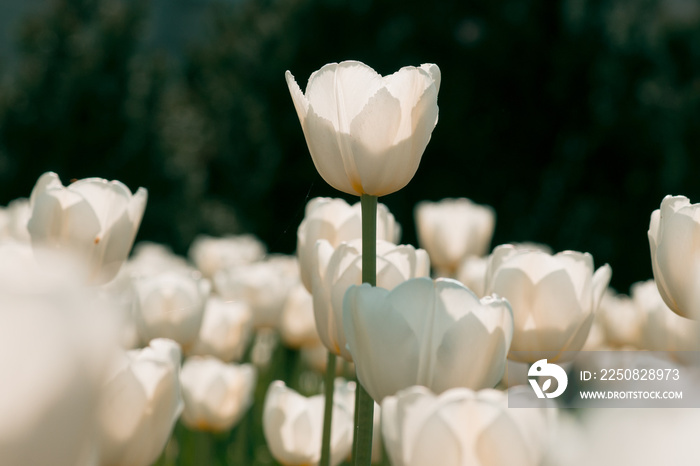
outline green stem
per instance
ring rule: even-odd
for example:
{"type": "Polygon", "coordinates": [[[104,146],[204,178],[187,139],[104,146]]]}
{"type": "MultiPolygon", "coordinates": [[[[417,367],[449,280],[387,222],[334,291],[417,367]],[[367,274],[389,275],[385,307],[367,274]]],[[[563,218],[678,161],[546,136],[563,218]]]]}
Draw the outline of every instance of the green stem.
{"type": "MultiPolygon", "coordinates": [[[[369,466],[371,462],[374,401],[369,395],[358,380],[357,384],[356,413],[354,465],[369,466]]],[[[362,282],[376,287],[376,222],[378,197],[364,194],[361,197],[362,221],[362,282]]]]}
{"type": "Polygon", "coordinates": [[[336,356],[329,351],[324,383],[325,387],[325,403],[323,429],[321,455],[320,466],[330,466],[330,449],[331,431],[334,389],[334,384],[336,368],[336,356]]]}

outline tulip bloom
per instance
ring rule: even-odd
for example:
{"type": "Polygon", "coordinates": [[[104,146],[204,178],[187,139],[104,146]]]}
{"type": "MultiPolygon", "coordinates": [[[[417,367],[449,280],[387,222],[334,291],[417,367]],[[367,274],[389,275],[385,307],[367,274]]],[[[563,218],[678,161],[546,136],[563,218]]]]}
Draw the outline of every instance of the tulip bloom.
{"type": "Polygon", "coordinates": [[[284,305],[291,290],[299,281],[299,271],[297,259],[293,256],[275,255],[264,261],[228,268],[217,272],[214,278],[215,288],[224,299],[243,299],[249,306],[251,310],[253,327],[257,329],[262,328],[277,328],[284,305]]]}
{"type": "Polygon", "coordinates": [[[513,332],[513,319],[508,301],[490,296],[478,300],[475,294],[454,279],[415,278],[407,281],[390,291],[365,284],[351,287],[345,295],[343,306],[343,322],[349,350],[356,365],[358,379],[369,395],[378,402],[402,389],[415,385],[423,385],[438,393],[455,387],[480,388],[493,387],[502,377],[513,332]]]}
{"type": "Polygon", "coordinates": [[[594,272],[592,255],[585,253],[566,251],[553,255],[537,249],[519,248],[511,245],[503,245],[496,248],[491,256],[486,276],[485,291],[508,299],[513,311],[515,327],[509,358],[521,362],[533,362],[545,358],[562,362],[570,357],[584,345],[595,314],[611,277],[611,268],[606,264],[594,272]],[[571,352],[562,356],[563,351],[571,352]]]}
{"type": "Polygon", "coordinates": [[[298,349],[302,347],[314,347],[322,344],[316,328],[315,318],[313,308],[313,299],[311,295],[300,282],[290,293],[284,307],[280,321],[279,329],[281,338],[285,345],[291,348],[298,349]]]}
{"type": "Polygon", "coordinates": [[[507,399],[525,387],[512,388],[508,393],[490,389],[475,392],[466,388],[454,388],[436,396],[423,386],[413,386],[387,398],[382,403],[382,433],[391,464],[395,466],[418,466],[438,464],[444,466],[535,466],[542,463],[552,422],[552,414],[547,408],[509,409],[507,399]]]}
{"type": "MultiPolygon", "coordinates": [[[[297,231],[297,254],[299,261],[302,282],[308,291],[312,292],[312,272],[315,259],[315,252],[316,242],[322,239],[328,241],[331,246],[335,248],[342,242],[348,242],[361,238],[362,230],[361,205],[359,202],[351,206],[344,199],[324,198],[314,198],[306,204],[305,216],[297,231]]],[[[380,203],[377,206],[377,239],[397,244],[401,233],[401,228],[386,206],[380,203]]]]}
{"type": "Polygon", "coordinates": [[[225,301],[215,296],[210,296],[206,303],[203,317],[196,342],[188,354],[193,355],[212,355],[225,362],[242,359],[246,347],[252,335],[252,316],[249,307],[242,301],[225,301]]]}
{"type": "Polygon", "coordinates": [[[470,256],[482,256],[487,253],[495,225],[495,212],[491,207],[476,204],[465,198],[458,199],[444,199],[438,202],[420,202],[415,209],[415,214],[419,243],[429,254],[433,267],[447,275],[453,275],[462,260],[470,256]]]}
{"type": "Polygon", "coordinates": [[[195,341],[199,333],[206,301],[209,295],[211,287],[209,280],[201,278],[199,272],[193,271],[187,273],[179,271],[171,271],[148,277],[136,277],[134,283],[138,298],[135,315],[138,330],[143,342],[147,342],[155,338],[169,338],[175,341],[188,350],[195,341]]]}
{"type": "MultiPolygon", "coordinates": [[[[343,297],[350,286],[362,284],[362,245],[360,239],[347,243],[341,243],[335,250],[326,240],[319,240],[316,245],[316,254],[317,262],[313,277],[313,305],[317,330],[324,345],[333,353],[352,362],[352,357],[346,346],[346,335],[344,331],[343,312],[343,297]]],[[[377,285],[387,289],[391,289],[411,278],[429,276],[429,262],[427,253],[423,250],[407,245],[398,246],[384,241],[378,241],[376,246],[377,254],[377,285]]]]}
{"type": "Polygon", "coordinates": [[[690,204],[689,199],[683,196],[665,196],[659,208],[652,213],[648,233],[653,274],[662,298],[670,309],[681,316],[694,319],[700,319],[700,243],[696,239],[700,234],[700,204],[690,204]]]}
{"type": "MultiPolygon", "coordinates": [[[[300,465],[317,465],[320,460],[322,427],[325,398],[322,394],[307,398],[286,387],[283,381],[275,381],[270,385],[266,395],[263,411],[263,430],[268,447],[273,457],[282,464],[290,466],[300,465]]],[[[342,402],[334,401],[333,408],[330,447],[331,454],[330,465],[337,465],[350,455],[353,439],[353,415],[342,402]]]]}
{"type": "Polygon", "coordinates": [[[207,278],[212,278],[220,270],[241,265],[249,264],[263,259],[267,249],[262,242],[252,235],[235,235],[218,238],[204,235],[196,237],[189,249],[189,256],[201,273],[207,278]]]}
{"type": "Polygon", "coordinates": [[[64,188],[56,173],[48,172],[40,177],[32,191],[30,199],[31,215],[27,226],[33,247],[39,246],[70,250],[89,264],[89,280],[96,284],[106,283],[115,277],[130,251],[146,206],[147,192],[145,188],[139,188],[133,196],[128,188],[119,181],[109,181],[98,178],[90,178],[79,180],[64,188]]]}
{"type": "Polygon", "coordinates": [[[153,464],[159,457],[169,438],[175,423],[183,408],[179,378],[181,353],[178,345],[171,340],[163,339],[152,340],[149,347],[139,350],[131,350],[119,361],[104,389],[99,415],[101,427],[100,464],[112,466],[145,466],[153,464]]]}
{"type": "Polygon", "coordinates": [[[381,196],[401,190],[415,174],[438,118],[437,96],[440,83],[440,70],[435,64],[425,64],[418,67],[404,67],[394,74],[383,77],[365,64],[355,61],[326,64],[310,77],[304,94],[288,70],[285,76],[315,167],[326,182],[335,188],[348,194],[381,196]]]}
{"type": "Polygon", "coordinates": [[[214,357],[200,357],[194,356],[187,359],[183,365],[180,375],[184,405],[182,420],[187,426],[194,429],[219,432],[231,429],[242,417],[251,406],[257,377],[255,368],[249,364],[238,365],[234,364],[227,364],[214,357]]]}

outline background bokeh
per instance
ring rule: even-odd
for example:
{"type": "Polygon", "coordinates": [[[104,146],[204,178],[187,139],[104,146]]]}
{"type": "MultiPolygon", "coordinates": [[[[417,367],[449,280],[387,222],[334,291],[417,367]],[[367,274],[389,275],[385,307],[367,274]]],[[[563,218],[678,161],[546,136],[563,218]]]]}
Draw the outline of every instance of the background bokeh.
{"type": "Polygon", "coordinates": [[[63,0],[4,3],[0,67],[0,205],[28,194],[40,173],[55,170],[63,180],[93,176],[122,180],[133,190],[144,185],[151,195],[138,238],[169,243],[177,253],[185,253],[195,235],[251,232],[262,238],[273,252],[292,253],[305,202],[315,196],[339,196],[315,171],[283,77],[289,68],[303,87],[310,73],[328,62],[357,58],[385,75],[403,66],[434,62],[441,67],[440,118],[415,179],[403,190],[383,199],[404,227],[403,242],[416,244],[412,210],[417,201],[463,196],[494,207],[498,216],[493,244],[527,240],[592,253],[598,264],[609,262],[614,269],[612,286],[625,292],[632,282],[652,277],[646,233],[650,215],[665,194],[683,194],[700,203],[700,3],[696,0],[509,0],[490,2],[391,0],[242,0],[214,2],[201,0],[63,0]]]}

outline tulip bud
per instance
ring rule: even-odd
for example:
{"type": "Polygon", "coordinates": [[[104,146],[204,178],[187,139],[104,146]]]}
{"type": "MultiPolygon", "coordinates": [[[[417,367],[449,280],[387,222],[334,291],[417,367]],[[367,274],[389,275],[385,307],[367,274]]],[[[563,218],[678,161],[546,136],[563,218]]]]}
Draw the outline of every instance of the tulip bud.
{"type": "Polygon", "coordinates": [[[449,279],[416,278],[406,281],[391,291],[366,285],[350,287],[344,297],[343,320],[348,347],[357,368],[358,379],[369,395],[378,403],[384,398],[412,385],[423,385],[438,393],[456,387],[480,388],[493,387],[502,377],[513,332],[513,319],[508,301],[490,296],[479,299],[459,282],[449,279]]]}
{"type": "Polygon", "coordinates": [[[147,197],[147,190],[141,187],[133,196],[125,185],[118,181],[109,181],[98,178],[89,178],[77,181],[65,188],[55,173],[47,172],[40,177],[31,193],[30,202],[32,214],[27,226],[33,246],[69,250],[88,264],[90,282],[97,284],[106,283],[115,277],[130,251],[145,209],[147,197]]]}
{"type": "MultiPolygon", "coordinates": [[[[313,304],[316,321],[316,326],[322,341],[330,351],[352,362],[352,357],[346,346],[343,318],[343,297],[350,286],[362,284],[362,247],[361,240],[355,240],[348,243],[341,243],[335,250],[326,240],[319,240],[316,245],[316,254],[317,262],[313,277],[313,304]]],[[[376,246],[377,254],[377,285],[387,289],[391,289],[411,278],[429,276],[429,262],[427,254],[424,250],[416,249],[409,245],[396,245],[383,241],[378,241],[376,246]]]]}
{"type": "Polygon", "coordinates": [[[206,303],[203,317],[198,337],[188,355],[212,355],[225,362],[236,360],[241,360],[252,335],[252,314],[247,304],[242,301],[225,301],[216,296],[210,296],[206,303]]]}
{"type": "Polygon", "coordinates": [[[461,261],[470,256],[482,256],[487,253],[495,225],[495,212],[491,207],[478,205],[465,198],[458,199],[444,199],[438,202],[420,202],[415,209],[415,214],[419,243],[429,254],[433,267],[446,276],[453,276],[461,261]]]}
{"type": "Polygon", "coordinates": [[[187,359],[183,365],[180,376],[184,406],[182,417],[183,423],[193,429],[219,432],[231,429],[242,417],[251,406],[257,377],[255,368],[249,364],[238,365],[234,364],[227,364],[214,357],[200,357],[194,356],[187,359]]]}
{"type": "Polygon", "coordinates": [[[511,245],[497,246],[491,256],[485,282],[485,293],[494,293],[507,299],[512,307],[515,327],[509,358],[521,362],[534,362],[540,359],[546,359],[562,362],[573,358],[573,352],[580,350],[585,342],[594,317],[611,276],[611,268],[606,264],[593,273],[593,260],[590,254],[568,251],[552,255],[540,250],[519,248],[511,245]],[[563,351],[572,352],[562,356],[563,351]]]}
{"type": "Polygon", "coordinates": [[[435,64],[426,64],[419,67],[404,67],[394,74],[383,77],[365,64],[355,61],[326,64],[311,75],[304,95],[289,70],[285,76],[314,165],[325,181],[335,188],[348,194],[381,196],[401,190],[414,176],[438,118],[437,96],[440,82],[440,71],[435,64]]]}
{"type": "Polygon", "coordinates": [[[683,196],[665,196],[659,208],[652,213],[648,233],[653,273],[661,296],[670,309],[681,316],[694,319],[700,319],[700,243],[695,239],[700,233],[700,204],[690,204],[689,199],[683,196]]]}
{"type": "Polygon", "coordinates": [[[615,293],[613,289],[608,288],[604,294],[595,318],[602,323],[606,341],[611,347],[639,347],[640,343],[640,326],[641,314],[628,296],[615,293]]]}
{"type": "MultiPolygon", "coordinates": [[[[312,292],[312,285],[313,265],[315,261],[315,246],[317,241],[322,239],[328,241],[331,246],[335,248],[342,242],[348,242],[361,238],[362,229],[361,206],[359,202],[351,206],[342,199],[320,198],[314,198],[307,204],[304,219],[297,230],[297,254],[299,261],[302,282],[308,291],[312,292]]],[[[385,205],[378,203],[377,208],[377,239],[397,244],[401,233],[401,228],[385,205]]]]}
{"type": "Polygon", "coordinates": [[[128,351],[114,367],[112,376],[104,388],[99,413],[101,428],[101,464],[107,466],[149,466],[158,459],[183,408],[179,377],[181,355],[179,346],[175,342],[165,339],[154,339],[146,349],[128,351]]]}
{"type": "Polygon", "coordinates": [[[507,400],[509,396],[517,396],[517,392],[525,387],[517,387],[506,393],[490,389],[475,392],[466,388],[454,388],[436,396],[423,386],[413,386],[387,398],[382,403],[382,433],[391,464],[395,466],[412,466],[436,464],[443,466],[535,466],[540,464],[548,444],[549,432],[553,421],[551,412],[547,408],[509,409],[507,400]]]}
{"type": "MultiPolygon", "coordinates": [[[[270,386],[266,395],[263,413],[263,426],[266,442],[274,458],[281,463],[289,466],[302,465],[317,465],[320,460],[321,444],[325,398],[322,394],[307,398],[286,387],[283,381],[275,381],[270,386]]],[[[341,403],[333,402],[330,447],[330,465],[339,465],[350,453],[353,440],[353,414],[341,403]]]]}

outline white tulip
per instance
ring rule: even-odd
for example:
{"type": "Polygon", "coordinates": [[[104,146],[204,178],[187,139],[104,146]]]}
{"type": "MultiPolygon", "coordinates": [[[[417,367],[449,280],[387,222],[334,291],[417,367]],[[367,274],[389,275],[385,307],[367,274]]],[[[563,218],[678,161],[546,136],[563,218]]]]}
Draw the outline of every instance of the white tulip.
{"type": "Polygon", "coordinates": [[[198,336],[203,316],[205,304],[210,292],[210,285],[209,281],[200,277],[198,272],[187,273],[180,271],[173,271],[145,277],[135,278],[134,284],[138,297],[138,305],[135,314],[135,318],[141,338],[145,343],[155,338],[169,338],[176,341],[186,349],[190,348],[198,336]]]}
{"type": "MultiPolygon", "coordinates": [[[[335,250],[326,240],[319,240],[316,245],[316,262],[313,277],[313,305],[317,329],[324,345],[333,353],[341,356],[351,362],[352,357],[346,346],[346,339],[343,320],[343,298],[348,288],[352,285],[362,284],[362,240],[355,240],[348,243],[341,243],[335,250]]],[[[407,245],[396,245],[383,241],[377,241],[376,246],[377,255],[376,264],[376,273],[377,285],[389,290],[411,278],[429,276],[429,260],[426,251],[407,245]]]]}
{"type": "Polygon", "coordinates": [[[290,293],[283,309],[279,330],[283,342],[290,348],[313,347],[322,344],[320,337],[316,329],[316,324],[313,307],[313,300],[312,296],[300,282],[293,289],[290,293]]]}
{"type": "Polygon", "coordinates": [[[189,257],[206,278],[212,278],[220,270],[241,265],[249,264],[263,259],[267,249],[262,242],[253,235],[234,235],[217,238],[204,235],[199,235],[192,243],[189,250],[189,257]]]}
{"type": "Polygon", "coordinates": [[[115,277],[130,251],[145,209],[147,197],[147,190],[141,187],[133,196],[125,185],[118,181],[109,181],[98,178],[81,179],[64,188],[56,173],[48,172],[39,178],[31,194],[30,203],[32,214],[27,226],[33,246],[69,250],[88,263],[90,282],[99,284],[108,282],[115,277]]]}
{"type": "Polygon", "coordinates": [[[462,261],[469,256],[482,256],[487,253],[495,225],[495,212],[491,207],[477,204],[466,198],[444,199],[438,202],[420,202],[415,209],[415,217],[420,246],[428,252],[432,265],[441,273],[449,276],[453,275],[462,261]]]}
{"type": "Polygon", "coordinates": [[[665,196],[659,208],[652,213],[648,233],[653,273],[660,293],[665,303],[671,310],[684,317],[700,320],[700,243],[696,239],[700,233],[700,204],[690,204],[689,199],[683,196],[665,196]]]}
{"type": "Polygon", "coordinates": [[[508,397],[515,396],[523,387],[516,387],[506,392],[488,389],[475,392],[466,388],[454,388],[436,396],[423,386],[413,386],[387,398],[382,403],[382,433],[387,451],[393,466],[426,466],[438,464],[444,466],[539,466],[547,447],[553,418],[548,408],[508,409],[508,397]]]}
{"type": "MultiPolygon", "coordinates": [[[[263,413],[263,428],[266,441],[272,455],[277,461],[288,466],[317,465],[320,459],[325,396],[318,395],[307,398],[286,387],[283,381],[275,381],[270,386],[266,395],[263,413]]],[[[353,413],[347,410],[343,403],[334,401],[332,411],[330,450],[330,465],[338,465],[350,454],[353,440],[353,413]]]]}
{"type": "Polygon", "coordinates": [[[187,353],[191,355],[212,355],[225,362],[241,360],[252,335],[252,314],[248,305],[242,301],[226,301],[216,296],[210,296],[206,303],[203,317],[198,337],[193,346],[187,353]]]}
{"type": "Polygon", "coordinates": [[[458,281],[450,279],[415,278],[407,281],[390,291],[365,284],[351,287],[345,295],[343,306],[343,322],[349,350],[356,365],[358,380],[374,400],[378,402],[402,389],[415,385],[423,385],[438,393],[458,386],[477,389],[495,386],[503,375],[508,351],[513,333],[513,317],[507,301],[491,296],[480,299],[458,281]]]}
{"type": "Polygon", "coordinates": [[[615,293],[612,289],[608,288],[602,299],[596,315],[596,318],[602,325],[606,341],[610,346],[619,348],[632,346],[633,347],[639,347],[641,336],[641,319],[642,315],[629,297],[625,295],[615,293]]]}
{"type": "Polygon", "coordinates": [[[165,339],[156,339],[151,341],[149,346],[141,350],[132,350],[124,354],[114,367],[112,375],[103,390],[99,413],[101,438],[100,461],[101,466],[149,466],[158,459],[170,436],[175,423],[183,408],[179,377],[181,355],[179,346],[173,341],[165,339]]]}
{"type": "Polygon", "coordinates": [[[540,250],[518,248],[511,245],[497,246],[491,255],[485,283],[485,293],[494,293],[507,299],[512,307],[515,327],[509,358],[521,362],[533,362],[544,358],[557,361],[571,360],[575,352],[581,349],[586,340],[596,311],[609,282],[612,269],[606,264],[594,272],[591,254],[567,251],[552,255],[540,250]]]}
{"type": "Polygon", "coordinates": [[[383,77],[365,64],[355,61],[326,64],[311,75],[304,95],[289,70],[285,76],[314,164],[319,173],[328,184],[347,194],[381,196],[395,192],[404,187],[414,176],[438,118],[437,96],[440,82],[440,71],[435,64],[425,64],[420,67],[404,67],[394,74],[383,77]]]}
{"type": "Polygon", "coordinates": [[[484,293],[485,277],[488,266],[488,257],[482,257],[470,256],[461,263],[456,273],[455,278],[471,290],[479,297],[484,297],[484,293]]]}
{"type": "Polygon", "coordinates": [[[216,290],[225,299],[239,299],[245,301],[251,309],[254,328],[277,328],[283,308],[289,293],[299,280],[299,273],[297,260],[292,256],[277,255],[260,262],[224,269],[216,273],[214,280],[216,290]]]}
{"type": "Polygon", "coordinates": [[[227,364],[212,356],[204,357],[193,356],[187,359],[183,365],[180,375],[184,405],[182,420],[185,425],[194,429],[219,432],[228,430],[237,424],[251,406],[257,377],[256,370],[251,364],[227,364]]]}
{"type": "MultiPolygon", "coordinates": [[[[344,199],[322,198],[315,198],[307,203],[304,218],[297,231],[297,254],[299,261],[302,282],[308,291],[312,292],[312,272],[315,259],[315,246],[317,241],[322,239],[328,241],[331,246],[336,247],[342,242],[348,242],[361,238],[362,229],[361,206],[359,202],[351,206],[344,199]]],[[[377,239],[397,244],[401,233],[401,228],[385,205],[378,203],[377,208],[377,239]]]]}

